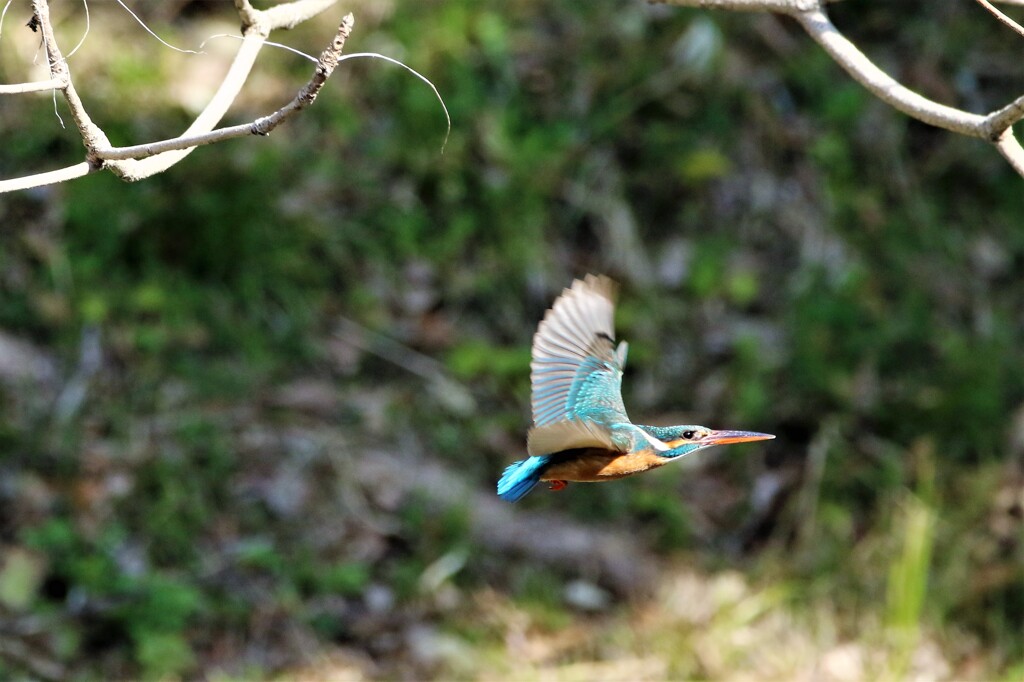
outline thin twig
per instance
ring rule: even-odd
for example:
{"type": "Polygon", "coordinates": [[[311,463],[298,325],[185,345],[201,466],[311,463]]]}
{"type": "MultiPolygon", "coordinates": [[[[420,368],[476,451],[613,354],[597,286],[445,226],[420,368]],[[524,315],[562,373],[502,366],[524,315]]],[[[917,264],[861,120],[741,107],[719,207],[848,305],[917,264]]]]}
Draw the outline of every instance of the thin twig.
{"type": "MultiPolygon", "coordinates": [[[[302,51],[287,45],[281,43],[265,40],[264,45],[281,49],[296,55],[300,56],[309,61],[314,63],[318,62],[316,58],[302,51]]],[[[208,43],[213,40],[219,38],[229,38],[237,40],[244,40],[245,38],[239,35],[223,33],[219,34],[214,34],[205,38],[199,46],[199,50],[203,50],[208,43]]]]}
{"type": "Polygon", "coordinates": [[[7,0],[2,10],[0,10],[0,36],[2,36],[2,30],[5,17],[8,10],[13,1],[14,0],[7,0]]]}
{"type": "MultiPolygon", "coordinates": [[[[233,103],[247,79],[257,56],[271,31],[277,28],[287,28],[318,14],[334,4],[335,0],[300,0],[275,7],[285,9],[270,15],[265,11],[253,10],[247,0],[235,0],[243,23],[242,29],[243,41],[224,80],[206,107],[179,138],[198,137],[212,131],[233,103]]],[[[170,147],[174,150],[142,159],[128,159],[108,162],[108,167],[119,177],[128,181],[137,181],[161,172],[184,159],[197,145],[182,147],[170,147]]],[[[112,149],[108,143],[103,150],[108,151],[112,149]]],[[[220,139],[216,136],[207,143],[220,139]]],[[[230,137],[241,136],[233,133],[230,137]]]]}
{"type": "Polygon", "coordinates": [[[1018,23],[994,6],[987,0],[977,0],[977,2],[990,12],[998,20],[1024,38],[1024,28],[1018,23]]]}
{"type": "Polygon", "coordinates": [[[199,54],[197,51],[188,49],[179,48],[167,42],[146,25],[146,23],[121,0],[115,0],[149,35],[150,35],[167,48],[182,53],[195,54],[199,54]]]}
{"type": "MultiPolygon", "coordinates": [[[[304,55],[316,63],[314,74],[293,100],[277,111],[249,123],[219,128],[214,128],[234,101],[245,82],[260,49],[269,42],[266,38],[272,30],[292,27],[331,6],[336,0],[297,0],[262,11],[254,9],[248,0],[234,0],[242,22],[242,43],[223,81],[206,107],[182,135],[166,140],[125,147],[113,147],[102,137],[102,142],[82,136],[86,143],[88,164],[8,181],[0,181],[0,193],[33,187],[103,169],[109,170],[124,180],[135,181],[163,171],[178,162],[198,146],[250,135],[267,135],[283,122],[312,103],[340,61],[358,57],[380,58],[403,67],[427,84],[441,103],[450,131],[451,119],[446,106],[435,86],[423,75],[401,62],[376,53],[362,53],[342,56],[341,52],[354,22],[351,14],[344,17],[332,42],[316,60],[304,55]]],[[[57,51],[55,41],[48,39],[46,43],[54,78],[49,82],[6,86],[10,92],[52,89],[62,91],[71,106],[80,130],[88,130],[87,117],[70,84],[70,77],[66,62],[57,51]]],[[[52,36],[45,0],[37,0],[42,9],[38,20],[52,36]]]]}
{"type": "MultiPolygon", "coordinates": [[[[87,150],[91,150],[99,146],[110,146],[105,134],[90,118],[74,86],[66,61],[62,56],[55,37],[46,0],[33,0],[33,7],[45,45],[52,80],[63,82],[62,92],[87,150]]],[[[88,152],[86,160],[91,163],[96,162],[88,152]]]]}
{"type": "Polygon", "coordinates": [[[91,19],[89,9],[88,0],[84,0],[82,1],[85,17],[85,28],[81,37],[76,45],[64,58],[69,59],[81,48],[89,34],[91,27],[91,19]]]}
{"type": "Polygon", "coordinates": [[[186,134],[176,138],[127,147],[112,147],[95,150],[96,155],[105,161],[134,160],[145,159],[176,150],[190,150],[198,146],[251,135],[267,135],[285,120],[313,102],[322,87],[337,65],[341,51],[354,23],[353,14],[348,14],[343,19],[332,43],[321,55],[311,79],[292,101],[270,115],[249,123],[226,127],[199,134],[186,134]]]}
{"type": "Polygon", "coordinates": [[[293,114],[311,103],[339,61],[341,49],[352,25],[351,14],[344,18],[334,39],[318,60],[314,76],[293,101],[277,112],[248,124],[214,130],[236,98],[247,79],[260,50],[273,30],[291,28],[324,11],[337,0],[295,0],[262,11],[254,9],[248,0],[234,0],[242,23],[242,42],[223,81],[207,105],[185,132],[177,138],[147,145],[123,148],[112,147],[102,130],[92,122],[73,84],[66,59],[61,54],[55,38],[46,0],[33,0],[34,22],[41,32],[51,74],[49,81],[0,85],[0,95],[51,90],[63,94],[86,147],[86,162],[61,169],[0,182],[0,193],[41,186],[79,177],[101,169],[108,169],[123,179],[133,181],[161,172],[183,159],[195,146],[251,134],[266,134],[293,114]]]}

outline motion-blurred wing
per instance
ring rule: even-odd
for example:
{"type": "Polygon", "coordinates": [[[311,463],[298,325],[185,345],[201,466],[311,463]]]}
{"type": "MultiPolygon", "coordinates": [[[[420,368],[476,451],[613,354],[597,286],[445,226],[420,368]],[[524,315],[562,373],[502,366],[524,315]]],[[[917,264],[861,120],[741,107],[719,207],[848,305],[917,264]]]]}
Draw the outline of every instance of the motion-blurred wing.
{"type": "Polygon", "coordinates": [[[582,447],[602,447],[613,450],[622,449],[613,442],[609,424],[628,421],[621,397],[621,380],[627,347],[624,342],[615,348],[613,321],[616,284],[608,278],[589,275],[583,280],[578,280],[558,298],[541,323],[534,337],[531,362],[532,406],[535,428],[530,432],[528,444],[531,456],[582,447]]]}

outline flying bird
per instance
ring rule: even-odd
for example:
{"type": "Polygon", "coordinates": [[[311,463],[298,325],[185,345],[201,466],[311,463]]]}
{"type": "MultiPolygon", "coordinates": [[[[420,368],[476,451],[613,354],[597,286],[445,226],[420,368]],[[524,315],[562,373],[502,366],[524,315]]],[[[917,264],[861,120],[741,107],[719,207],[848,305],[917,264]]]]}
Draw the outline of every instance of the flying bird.
{"type": "Polygon", "coordinates": [[[550,482],[552,491],[564,489],[569,482],[599,482],[625,477],[665,465],[685,455],[711,446],[771,439],[773,435],[748,431],[714,430],[700,425],[652,426],[633,424],[627,415],[621,396],[621,381],[628,348],[626,341],[615,344],[613,321],[617,285],[608,277],[589,275],[566,288],[543,318],[533,339],[531,369],[533,428],[529,431],[527,444],[528,458],[509,465],[497,484],[497,494],[512,503],[526,495],[541,481],[550,482]]]}

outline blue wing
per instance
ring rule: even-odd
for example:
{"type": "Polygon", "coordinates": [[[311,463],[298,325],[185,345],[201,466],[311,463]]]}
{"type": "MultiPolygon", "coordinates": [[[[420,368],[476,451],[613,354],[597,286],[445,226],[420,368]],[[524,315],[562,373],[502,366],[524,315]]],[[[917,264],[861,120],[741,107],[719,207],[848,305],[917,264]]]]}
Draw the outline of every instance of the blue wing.
{"type": "Polygon", "coordinates": [[[615,284],[608,278],[589,275],[583,280],[578,280],[558,298],[541,323],[533,341],[531,375],[534,428],[529,435],[529,449],[531,456],[580,447],[601,447],[624,450],[623,444],[616,442],[610,428],[611,424],[629,422],[621,397],[621,382],[627,347],[625,341],[615,348],[613,327],[615,284]]]}

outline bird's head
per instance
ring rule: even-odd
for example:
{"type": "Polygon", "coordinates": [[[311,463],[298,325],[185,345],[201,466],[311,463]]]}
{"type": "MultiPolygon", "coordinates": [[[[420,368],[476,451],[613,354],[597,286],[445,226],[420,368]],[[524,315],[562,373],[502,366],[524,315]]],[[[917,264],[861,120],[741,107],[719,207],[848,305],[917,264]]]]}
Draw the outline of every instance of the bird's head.
{"type": "Polygon", "coordinates": [[[672,458],[692,453],[698,450],[713,446],[773,439],[774,435],[756,432],[732,430],[716,430],[698,425],[681,425],[665,427],[641,427],[657,441],[664,445],[666,450],[656,446],[657,454],[663,457],[672,458]]]}

